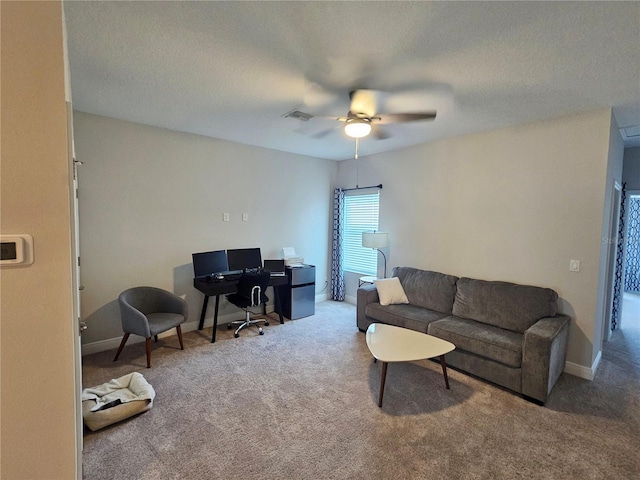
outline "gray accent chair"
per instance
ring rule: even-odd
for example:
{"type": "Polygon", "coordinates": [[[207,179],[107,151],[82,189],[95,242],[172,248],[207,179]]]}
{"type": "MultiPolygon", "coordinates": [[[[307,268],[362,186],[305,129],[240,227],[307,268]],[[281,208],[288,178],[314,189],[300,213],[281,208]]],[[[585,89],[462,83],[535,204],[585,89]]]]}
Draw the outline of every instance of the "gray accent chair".
{"type": "Polygon", "coordinates": [[[156,287],[142,286],[128,289],[121,293],[118,298],[121,315],[122,330],[125,334],[123,338],[113,361],[117,361],[131,333],[146,338],[146,346],[147,368],[151,368],[151,338],[154,337],[157,342],[157,335],[170,329],[176,328],[181,350],[184,350],[181,327],[188,317],[188,309],[186,301],[171,292],[156,287]]]}

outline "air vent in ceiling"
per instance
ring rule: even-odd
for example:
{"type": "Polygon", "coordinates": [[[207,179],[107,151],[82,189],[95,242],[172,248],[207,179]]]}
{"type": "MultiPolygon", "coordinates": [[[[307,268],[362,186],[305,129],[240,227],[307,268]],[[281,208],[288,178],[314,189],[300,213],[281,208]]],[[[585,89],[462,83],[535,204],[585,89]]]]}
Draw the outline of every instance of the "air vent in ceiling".
{"type": "Polygon", "coordinates": [[[283,115],[282,116],[286,118],[293,118],[297,119],[301,121],[307,121],[311,118],[313,118],[313,115],[296,110],[293,110],[283,115]]]}

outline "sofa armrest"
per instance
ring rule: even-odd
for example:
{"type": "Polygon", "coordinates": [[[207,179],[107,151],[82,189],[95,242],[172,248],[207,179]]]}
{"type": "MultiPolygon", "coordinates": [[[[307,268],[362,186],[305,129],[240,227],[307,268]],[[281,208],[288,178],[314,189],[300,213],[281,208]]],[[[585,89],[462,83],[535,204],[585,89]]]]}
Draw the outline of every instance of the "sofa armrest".
{"type": "Polygon", "coordinates": [[[372,322],[368,320],[365,313],[367,304],[379,302],[378,292],[374,284],[366,284],[358,288],[357,293],[357,326],[361,331],[365,331],[372,322]]]}
{"type": "Polygon", "coordinates": [[[563,370],[565,362],[570,318],[565,315],[558,315],[551,317],[546,317],[541,319],[524,332],[522,367],[522,394],[544,403],[553,387],[563,370]]]}

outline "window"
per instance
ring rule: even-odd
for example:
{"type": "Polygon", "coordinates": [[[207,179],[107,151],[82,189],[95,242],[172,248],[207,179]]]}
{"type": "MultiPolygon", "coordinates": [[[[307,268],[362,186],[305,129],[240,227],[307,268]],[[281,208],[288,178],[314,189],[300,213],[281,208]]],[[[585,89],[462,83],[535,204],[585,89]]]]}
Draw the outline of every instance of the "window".
{"type": "Polygon", "coordinates": [[[343,238],[344,270],[367,275],[377,276],[377,266],[378,252],[374,249],[362,247],[362,232],[378,230],[379,212],[379,192],[373,193],[345,195],[345,218],[343,238]]]}

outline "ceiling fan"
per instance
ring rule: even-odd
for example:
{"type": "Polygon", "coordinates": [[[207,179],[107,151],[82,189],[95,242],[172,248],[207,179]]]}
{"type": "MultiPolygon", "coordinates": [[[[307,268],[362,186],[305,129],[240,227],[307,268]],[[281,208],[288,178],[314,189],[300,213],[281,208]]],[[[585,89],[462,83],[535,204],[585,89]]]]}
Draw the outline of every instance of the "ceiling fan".
{"type": "MultiPolygon", "coordinates": [[[[297,110],[287,113],[284,117],[291,117],[306,121],[314,117],[337,120],[345,123],[344,130],[347,136],[358,139],[365,137],[372,132],[379,139],[389,138],[389,134],[377,125],[410,122],[435,119],[437,111],[429,111],[405,113],[380,113],[378,109],[379,99],[384,92],[367,89],[358,89],[350,92],[350,108],[346,116],[339,117],[304,113],[297,110]]],[[[320,138],[331,131],[331,129],[316,133],[313,137],[320,138]]]]}

